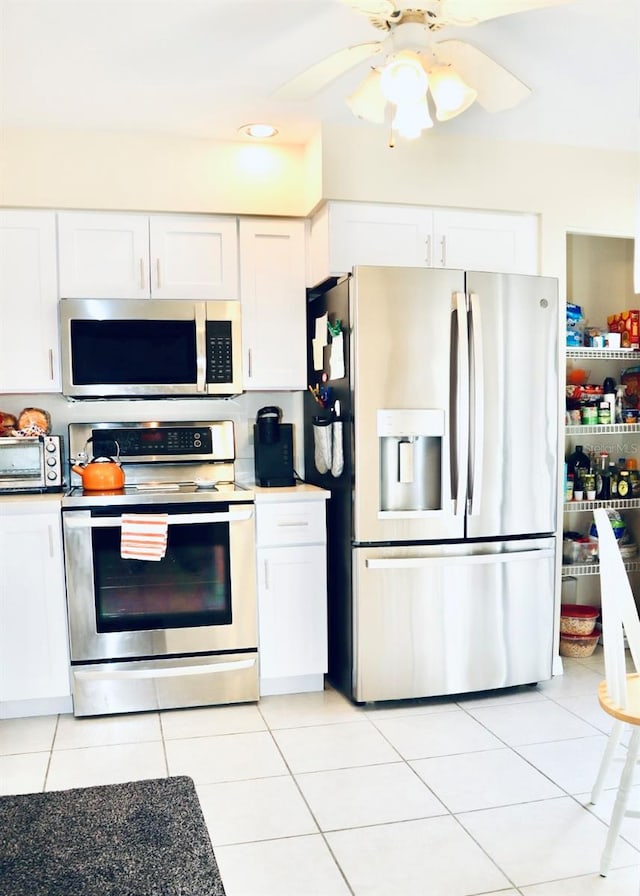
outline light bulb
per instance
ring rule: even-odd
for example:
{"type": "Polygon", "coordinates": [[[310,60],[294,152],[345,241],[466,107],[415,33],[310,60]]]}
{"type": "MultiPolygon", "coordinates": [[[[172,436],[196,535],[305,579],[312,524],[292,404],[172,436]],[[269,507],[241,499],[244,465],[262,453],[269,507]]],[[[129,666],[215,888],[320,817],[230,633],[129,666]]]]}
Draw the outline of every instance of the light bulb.
{"type": "Polygon", "coordinates": [[[429,82],[427,74],[421,64],[419,57],[411,51],[401,51],[382,71],[380,84],[382,92],[387,100],[397,105],[403,102],[416,101],[426,93],[429,82]]]}
{"type": "Polygon", "coordinates": [[[392,128],[398,132],[398,134],[406,139],[414,139],[418,138],[423,130],[433,126],[433,122],[429,114],[426,97],[424,96],[416,102],[406,102],[397,106],[394,118],[392,124],[392,128]]]}
{"type": "Polygon", "coordinates": [[[436,116],[439,121],[446,121],[466,110],[475,100],[477,96],[477,91],[469,87],[455,71],[450,66],[438,66],[430,71],[430,89],[436,108],[436,116]]]}

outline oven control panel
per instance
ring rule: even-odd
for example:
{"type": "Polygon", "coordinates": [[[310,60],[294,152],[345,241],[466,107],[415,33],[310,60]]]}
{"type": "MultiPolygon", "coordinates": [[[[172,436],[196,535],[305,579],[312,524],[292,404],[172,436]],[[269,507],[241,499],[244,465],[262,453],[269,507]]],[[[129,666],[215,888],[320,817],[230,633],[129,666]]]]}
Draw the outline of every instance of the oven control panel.
{"type": "Polygon", "coordinates": [[[70,424],[70,448],[73,457],[83,450],[88,438],[92,439],[92,452],[95,457],[104,456],[119,457],[123,462],[132,461],[144,462],[177,460],[184,461],[229,461],[235,458],[233,427],[233,421],[216,421],[199,423],[134,423],[70,424]]]}

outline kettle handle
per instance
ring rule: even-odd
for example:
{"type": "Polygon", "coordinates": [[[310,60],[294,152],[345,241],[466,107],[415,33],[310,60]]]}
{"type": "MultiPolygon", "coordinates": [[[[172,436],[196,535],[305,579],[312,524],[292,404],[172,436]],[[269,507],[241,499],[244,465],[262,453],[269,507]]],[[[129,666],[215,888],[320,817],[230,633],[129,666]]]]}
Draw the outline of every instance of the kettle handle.
{"type": "MultiPolygon", "coordinates": [[[[116,448],[116,457],[115,462],[120,464],[120,447],[119,442],[115,439],[109,439],[106,441],[112,441],[116,448]]],[[[86,440],[85,447],[85,453],[86,455],[86,450],[89,444],[94,442],[94,437],[90,437],[86,440]]],[[[96,460],[93,457],[92,460],[96,460]]],[[[113,460],[110,457],[109,460],[113,460]]]]}

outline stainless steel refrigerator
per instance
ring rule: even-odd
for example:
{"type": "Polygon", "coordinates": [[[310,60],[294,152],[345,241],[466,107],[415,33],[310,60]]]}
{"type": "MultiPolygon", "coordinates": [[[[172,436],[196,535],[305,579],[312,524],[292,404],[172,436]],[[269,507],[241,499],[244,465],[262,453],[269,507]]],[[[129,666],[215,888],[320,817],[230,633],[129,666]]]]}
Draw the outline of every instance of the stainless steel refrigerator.
{"type": "Polygon", "coordinates": [[[356,267],[352,274],[325,292],[308,293],[309,390],[305,397],[305,479],[332,490],[328,519],[329,679],[358,703],[470,692],[537,682],[552,677],[558,468],[558,286],[552,278],[421,268],[356,267]]]}

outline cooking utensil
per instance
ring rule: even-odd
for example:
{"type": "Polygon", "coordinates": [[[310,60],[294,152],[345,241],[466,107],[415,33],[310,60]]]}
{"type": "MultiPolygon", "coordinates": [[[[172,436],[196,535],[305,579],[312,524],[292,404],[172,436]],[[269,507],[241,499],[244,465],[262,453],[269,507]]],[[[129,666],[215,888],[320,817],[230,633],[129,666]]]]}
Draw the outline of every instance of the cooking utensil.
{"type": "MultiPolygon", "coordinates": [[[[116,460],[106,455],[94,458],[82,465],[78,464],[72,465],[72,470],[81,476],[84,491],[107,491],[123,489],[125,480],[124,472],[119,460],[120,454],[120,447],[118,442],[114,440],[116,448],[116,460]]],[[[85,450],[89,443],[93,441],[92,437],[86,441],[85,450]]]]}

